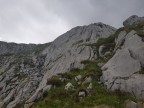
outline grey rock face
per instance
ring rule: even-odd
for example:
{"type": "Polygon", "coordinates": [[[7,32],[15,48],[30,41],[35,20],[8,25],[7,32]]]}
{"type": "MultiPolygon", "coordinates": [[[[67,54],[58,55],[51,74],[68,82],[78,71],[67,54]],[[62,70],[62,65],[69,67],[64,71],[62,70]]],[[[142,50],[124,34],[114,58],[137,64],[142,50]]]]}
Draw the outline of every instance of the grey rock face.
{"type": "Polygon", "coordinates": [[[126,26],[131,25],[138,22],[139,21],[144,21],[144,17],[139,17],[136,15],[134,15],[130,17],[123,22],[123,25],[126,26]]]}
{"type": "Polygon", "coordinates": [[[1,78],[0,85],[0,97],[2,100],[3,101],[0,103],[4,103],[0,106],[3,107],[12,108],[17,106],[17,105],[22,103],[32,95],[40,82],[43,76],[43,65],[45,61],[45,56],[43,55],[38,55],[20,56],[16,55],[8,56],[0,55],[0,74],[1,78]]]}
{"type": "Polygon", "coordinates": [[[91,82],[87,88],[88,90],[92,89],[92,84],[91,82]]]}
{"type": "Polygon", "coordinates": [[[78,81],[76,82],[81,81],[82,77],[82,75],[79,75],[75,77],[75,81],[78,81]]]}
{"type": "Polygon", "coordinates": [[[106,25],[102,23],[96,23],[86,26],[81,26],[74,28],[66,33],[62,35],[52,42],[49,46],[45,45],[39,46],[41,45],[30,45],[10,43],[1,42],[0,45],[0,98],[3,100],[0,103],[1,106],[5,105],[8,108],[18,107],[17,106],[17,105],[25,102],[25,107],[28,107],[32,103],[43,96],[43,93],[47,92],[51,87],[50,85],[47,85],[47,80],[54,75],[58,73],[66,72],[74,68],[82,68],[84,64],[81,64],[81,61],[86,60],[91,60],[96,59],[97,55],[90,46],[86,46],[86,43],[94,43],[100,38],[104,37],[108,37],[108,36],[116,31],[116,29],[110,26],[106,25]],[[14,89],[16,91],[14,97],[13,95],[13,99],[9,98],[10,94],[14,89]],[[24,54],[20,52],[26,50],[31,50],[32,52],[33,53],[24,54]],[[40,50],[39,53],[35,53],[38,51],[32,50],[36,48],[40,50]],[[12,55],[7,55],[5,54],[9,52],[10,53],[15,53],[12,55]],[[18,54],[16,53],[20,53],[20,55],[18,54]]]}
{"type": "Polygon", "coordinates": [[[135,31],[132,31],[127,34],[126,34],[123,32],[119,34],[116,44],[119,48],[120,49],[117,49],[114,56],[102,67],[103,73],[102,80],[108,89],[113,90],[119,90],[132,93],[136,96],[143,98],[144,98],[144,92],[143,94],[144,86],[144,75],[138,73],[141,69],[141,67],[144,67],[144,49],[144,43],[141,38],[141,37],[137,35],[135,31]],[[123,44],[119,44],[123,41],[121,40],[125,40],[123,44]],[[123,46],[118,46],[121,45],[123,46]]]}
{"type": "Polygon", "coordinates": [[[84,91],[80,91],[78,94],[79,97],[85,97],[86,96],[86,92],[84,91]]]}
{"type": "MultiPolygon", "coordinates": [[[[43,51],[43,54],[47,54],[45,65],[46,69],[46,72],[37,90],[34,95],[37,95],[39,90],[43,89],[46,85],[48,77],[49,78],[53,75],[57,74],[58,73],[66,72],[74,68],[82,68],[83,66],[81,63],[81,61],[86,60],[91,60],[96,58],[97,56],[96,54],[90,46],[87,46],[84,44],[89,43],[95,43],[98,39],[103,37],[107,37],[111,34],[115,32],[116,29],[110,26],[100,23],[96,23],[86,26],[78,27],[74,28],[66,33],[57,38],[47,49],[43,51]]],[[[30,102],[31,98],[30,99],[26,102],[30,102]]]]}
{"type": "Polygon", "coordinates": [[[0,54],[9,53],[15,53],[27,50],[31,50],[35,48],[37,45],[35,44],[23,44],[9,43],[1,41],[0,41],[0,54]]]}

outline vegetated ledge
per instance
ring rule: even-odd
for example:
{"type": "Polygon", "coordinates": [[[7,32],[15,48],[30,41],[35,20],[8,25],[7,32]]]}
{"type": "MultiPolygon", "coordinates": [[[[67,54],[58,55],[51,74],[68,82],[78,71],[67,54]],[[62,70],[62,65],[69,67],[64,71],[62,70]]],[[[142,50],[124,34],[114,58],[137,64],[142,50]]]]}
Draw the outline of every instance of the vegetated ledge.
{"type": "Polygon", "coordinates": [[[0,55],[1,56],[8,56],[6,57],[13,56],[18,57],[23,56],[27,56],[31,54],[38,54],[51,44],[51,42],[49,43],[41,44],[35,45],[37,46],[32,49],[28,50],[23,50],[19,52],[13,53],[9,53],[9,52],[1,54],[0,55]]]}
{"type": "Polygon", "coordinates": [[[135,24],[129,25],[122,28],[124,30],[128,33],[132,30],[135,30],[138,36],[139,35],[143,40],[144,38],[144,21],[140,21],[135,24]]]}
{"type": "Polygon", "coordinates": [[[103,84],[100,81],[100,77],[102,73],[102,72],[98,64],[106,60],[99,58],[93,61],[86,60],[81,62],[82,63],[86,66],[82,69],[73,68],[70,72],[62,73],[52,77],[52,78],[48,80],[48,84],[53,86],[51,88],[51,89],[45,93],[44,92],[43,99],[42,99],[34,103],[35,104],[31,107],[34,108],[78,108],[85,108],[83,107],[93,108],[94,106],[101,105],[107,105],[116,108],[124,108],[124,102],[129,99],[136,102],[140,100],[138,99],[128,93],[121,92],[116,90],[116,91],[113,92],[107,91],[103,84]],[[78,95],[80,90],[86,90],[86,89],[91,83],[92,85],[92,87],[86,95],[85,97],[79,97],[78,95]],[[72,89],[66,90],[65,87],[68,83],[71,83],[72,84],[74,88],[72,89]],[[80,81],[82,83],[79,83],[74,79],[81,74],[82,77],[80,81]],[[84,83],[86,79],[86,78],[91,77],[92,79],[90,82],[84,83]],[[64,79],[63,81],[60,79],[64,79]]]}
{"type": "MultiPolygon", "coordinates": [[[[86,66],[82,69],[73,69],[69,72],[57,75],[51,78],[49,84],[53,85],[50,91],[46,92],[41,100],[37,102],[33,105],[33,108],[47,108],[45,107],[54,108],[63,108],[61,107],[70,108],[81,108],[86,107],[90,108],[99,105],[106,105],[111,106],[115,108],[124,108],[124,102],[127,100],[131,100],[135,102],[144,102],[144,100],[136,98],[135,96],[129,93],[122,92],[117,90],[113,92],[108,91],[100,81],[100,77],[102,73],[100,68],[98,65],[99,63],[103,63],[108,61],[111,57],[112,56],[102,57],[98,56],[97,60],[92,61],[86,60],[81,62],[86,66]],[[80,90],[84,90],[88,87],[91,82],[93,86],[89,93],[89,94],[84,97],[80,98],[79,99],[78,94],[80,90]],[[75,77],[79,75],[83,76],[82,77],[82,82],[89,76],[91,76],[92,80],[90,83],[82,84],[84,83],[79,84],[75,81],[75,77]],[[65,86],[70,82],[74,87],[75,88],[72,90],[65,90],[65,86]],[[65,81],[60,83],[60,79],[64,78],[66,80],[65,81]],[[54,84],[57,83],[58,81],[58,84],[54,84]]],[[[115,46],[115,38],[117,38],[119,33],[122,31],[130,32],[131,30],[135,30],[140,37],[143,37],[143,32],[140,30],[142,30],[144,25],[139,23],[134,25],[136,27],[132,27],[133,25],[120,28],[112,35],[107,38],[101,38],[96,42],[98,43],[88,43],[78,42],[77,45],[80,46],[82,45],[89,46],[96,49],[98,53],[98,50],[101,45],[105,45],[107,47],[106,51],[112,49],[112,52],[115,46]]],[[[143,74],[143,69],[138,73],[143,74]]]]}

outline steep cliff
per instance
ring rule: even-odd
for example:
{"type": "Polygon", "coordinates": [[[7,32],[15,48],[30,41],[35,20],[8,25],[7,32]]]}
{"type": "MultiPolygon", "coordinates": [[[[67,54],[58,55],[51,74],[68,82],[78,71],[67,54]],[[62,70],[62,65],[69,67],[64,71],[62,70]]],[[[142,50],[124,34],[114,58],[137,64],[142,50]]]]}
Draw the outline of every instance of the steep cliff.
{"type": "Polygon", "coordinates": [[[133,94],[133,95],[137,97],[144,98],[144,75],[144,51],[144,22],[140,16],[140,18],[131,16],[133,17],[128,18],[124,23],[126,22],[130,22],[128,25],[123,28],[121,28],[119,32],[118,37],[116,37],[116,44],[113,57],[102,67],[103,71],[103,81],[107,88],[107,89],[114,90],[120,90],[125,92],[129,92],[133,94]]]}

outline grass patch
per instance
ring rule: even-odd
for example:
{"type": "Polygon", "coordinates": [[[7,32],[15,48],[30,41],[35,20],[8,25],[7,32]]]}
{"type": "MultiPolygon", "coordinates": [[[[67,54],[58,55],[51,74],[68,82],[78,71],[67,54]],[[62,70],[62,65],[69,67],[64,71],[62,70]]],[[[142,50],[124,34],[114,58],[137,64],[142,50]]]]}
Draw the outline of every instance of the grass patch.
{"type": "Polygon", "coordinates": [[[127,33],[131,31],[131,30],[135,30],[138,36],[139,35],[144,41],[144,21],[139,21],[138,23],[126,26],[125,28],[124,26],[124,29],[127,33]]]}
{"type": "Polygon", "coordinates": [[[100,81],[96,78],[99,78],[101,74],[101,70],[100,67],[97,66],[97,64],[100,58],[99,59],[94,61],[90,61],[86,60],[81,62],[86,65],[85,66],[83,69],[73,69],[72,71],[65,73],[58,74],[57,76],[52,77],[51,81],[53,84],[53,81],[57,83],[59,82],[59,77],[67,78],[66,82],[62,83],[61,85],[51,89],[43,99],[35,103],[32,108],[91,108],[97,105],[107,105],[112,106],[115,108],[123,108],[123,104],[125,100],[129,99],[134,100],[134,98],[130,95],[127,93],[123,93],[119,91],[111,92],[107,91],[104,87],[103,85],[98,83],[100,81]],[[79,90],[85,89],[90,84],[84,84],[78,85],[76,81],[73,79],[78,75],[82,75],[83,79],[82,79],[83,81],[86,76],[91,76],[93,80],[92,81],[93,88],[89,91],[90,96],[87,96],[82,99],[78,99],[80,98],[77,96],[79,90]],[[74,89],[68,91],[64,89],[67,83],[70,82],[74,85],[74,89]]]}
{"type": "Polygon", "coordinates": [[[117,32],[113,34],[106,38],[99,38],[97,42],[95,43],[86,43],[81,45],[84,45],[89,46],[95,51],[96,51],[98,57],[101,57],[99,55],[99,51],[98,51],[100,46],[103,45],[104,47],[102,52],[103,54],[108,51],[113,51],[113,50],[115,46],[115,39],[118,33],[117,32]]]}
{"type": "Polygon", "coordinates": [[[35,67],[35,65],[32,59],[26,58],[25,58],[23,62],[24,65],[29,65],[31,67],[35,67]]]}
{"type": "Polygon", "coordinates": [[[144,69],[143,66],[139,72],[139,74],[144,74],[144,69]]]}
{"type": "Polygon", "coordinates": [[[13,53],[3,53],[5,54],[1,54],[1,56],[11,56],[15,54],[13,53]]]}
{"type": "Polygon", "coordinates": [[[62,83],[58,76],[53,76],[53,77],[47,80],[47,85],[51,85],[60,86],[62,85],[62,83]]]}

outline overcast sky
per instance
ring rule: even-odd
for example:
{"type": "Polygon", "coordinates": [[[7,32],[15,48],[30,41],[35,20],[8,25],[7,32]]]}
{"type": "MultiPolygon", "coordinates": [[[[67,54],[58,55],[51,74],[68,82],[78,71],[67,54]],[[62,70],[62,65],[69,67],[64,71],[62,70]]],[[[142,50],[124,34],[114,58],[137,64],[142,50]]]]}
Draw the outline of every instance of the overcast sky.
{"type": "Polygon", "coordinates": [[[58,36],[64,33],[70,29],[76,26],[85,25],[92,23],[98,22],[102,22],[108,24],[117,28],[121,26],[122,26],[122,22],[128,17],[135,14],[140,16],[144,16],[144,0],[0,0],[0,40],[3,41],[22,43],[43,43],[52,41],[58,36]]]}

